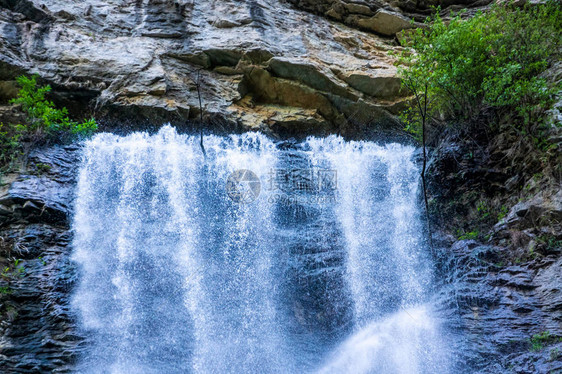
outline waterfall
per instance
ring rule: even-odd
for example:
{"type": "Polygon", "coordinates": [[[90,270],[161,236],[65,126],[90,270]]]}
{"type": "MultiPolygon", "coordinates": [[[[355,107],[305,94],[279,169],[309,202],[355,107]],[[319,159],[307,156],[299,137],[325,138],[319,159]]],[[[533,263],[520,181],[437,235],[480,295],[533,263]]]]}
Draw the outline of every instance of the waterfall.
{"type": "Polygon", "coordinates": [[[413,160],[415,148],[395,144],[381,146],[368,142],[345,142],[342,138],[332,136],[326,139],[309,139],[309,143],[316,157],[327,159],[332,167],[338,171],[338,195],[336,201],[336,215],[343,228],[342,232],[345,239],[345,277],[352,296],[354,313],[353,317],[355,334],[341,345],[319,372],[324,373],[446,373],[447,363],[437,325],[423,301],[427,299],[431,281],[431,262],[424,244],[417,200],[419,183],[419,171],[413,160]]]}
{"type": "Polygon", "coordinates": [[[431,263],[424,245],[417,201],[419,171],[413,160],[414,148],[395,144],[381,146],[368,142],[346,142],[336,135],[323,139],[311,138],[299,144],[276,143],[262,134],[250,133],[225,137],[205,136],[206,158],[201,154],[198,137],[177,134],[174,128],[165,125],[157,134],[135,133],[124,137],[101,133],[85,143],[75,201],[73,258],[81,271],[72,304],[86,342],[76,371],[88,373],[263,373],[430,373],[447,371],[447,359],[441,344],[443,336],[427,302],[431,281],[431,263]]]}

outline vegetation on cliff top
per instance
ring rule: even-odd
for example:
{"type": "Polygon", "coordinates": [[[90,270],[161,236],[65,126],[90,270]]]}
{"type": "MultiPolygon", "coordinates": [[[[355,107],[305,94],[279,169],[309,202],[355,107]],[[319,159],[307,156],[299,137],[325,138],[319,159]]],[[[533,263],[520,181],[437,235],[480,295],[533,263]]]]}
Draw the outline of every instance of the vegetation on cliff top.
{"type": "MultiPolygon", "coordinates": [[[[546,202],[549,195],[558,191],[562,173],[562,124],[547,113],[561,97],[562,84],[558,62],[562,53],[562,2],[548,1],[541,4],[527,4],[521,8],[512,4],[495,5],[468,18],[457,15],[448,20],[441,19],[438,8],[435,16],[427,21],[426,27],[408,31],[401,41],[407,47],[399,57],[403,82],[415,94],[414,107],[405,111],[403,118],[407,129],[419,140],[429,133],[428,142],[443,153],[429,169],[431,194],[428,204],[432,219],[459,239],[503,240],[490,229],[509,214],[516,204],[529,200],[539,193],[546,202]]],[[[501,245],[511,242],[512,248],[521,248],[529,242],[527,255],[512,251],[517,261],[534,258],[540,246],[542,253],[550,253],[560,243],[552,222],[535,222],[533,238],[524,233],[515,233],[501,245]]]]}
{"type": "MultiPolygon", "coordinates": [[[[544,4],[532,5],[528,4],[522,8],[509,5],[497,5],[485,12],[479,12],[473,17],[464,20],[459,14],[447,22],[436,13],[433,19],[427,19],[427,28],[419,28],[408,35],[406,44],[417,53],[402,53],[401,60],[407,67],[401,70],[405,83],[410,89],[415,88],[422,97],[427,87],[427,116],[437,123],[452,119],[458,124],[468,125],[482,118],[482,113],[490,109],[496,115],[486,123],[492,128],[498,124],[497,118],[508,113],[513,124],[523,133],[540,132],[545,112],[551,107],[562,86],[548,81],[543,74],[559,56],[562,43],[562,4],[553,0],[544,4]]],[[[421,130],[420,109],[414,108],[404,114],[407,129],[419,137],[421,130]]]]}
{"type": "Polygon", "coordinates": [[[46,142],[58,142],[90,135],[97,130],[97,123],[93,118],[80,122],[69,119],[67,108],[57,108],[54,103],[46,98],[46,94],[52,89],[49,85],[43,86],[37,86],[36,77],[18,76],[17,81],[20,88],[17,97],[11,100],[11,104],[20,105],[27,118],[26,123],[14,124],[0,124],[0,170],[8,169],[28,151],[31,146],[46,142]]]}

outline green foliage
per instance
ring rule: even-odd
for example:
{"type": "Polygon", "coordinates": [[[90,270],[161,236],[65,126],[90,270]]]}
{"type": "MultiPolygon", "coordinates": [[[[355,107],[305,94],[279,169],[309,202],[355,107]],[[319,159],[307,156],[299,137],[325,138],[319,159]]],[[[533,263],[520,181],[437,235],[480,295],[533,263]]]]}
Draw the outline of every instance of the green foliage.
{"type": "Polygon", "coordinates": [[[0,287],[0,294],[4,295],[8,295],[12,293],[12,290],[7,286],[3,286],[5,287],[0,287]]]}
{"type": "Polygon", "coordinates": [[[38,87],[35,77],[21,76],[17,78],[17,82],[20,87],[17,98],[13,99],[10,103],[17,104],[21,104],[23,109],[28,115],[29,123],[27,127],[27,131],[45,132],[49,134],[60,132],[82,135],[89,135],[97,130],[97,125],[94,119],[90,119],[80,123],[69,119],[68,112],[66,108],[59,109],[55,107],[54,103],[46,99],[45,96],[51,89],[49,85],[38,87]]]}
{"type": "Polygon", "coordinates": [[[6,168],[11,168],[21,154],[20,138],[22,134],[21,128],[17,126],[5,125],[4,123],[0,123],[0,165],[6,168]]]}
{"type": "Polygon", "coordinates": [[[509,209],[504,205],[498,208],[491,205],[485,200],[479,200],[476,206],[477,216],[477,221],[486,227],[494,224],[498,221],[500,221],[508,215],[509,209]]]}
{"type": "Polygon", "coordinates": [[[485,201],[479,201],[477,205],[477,212],[479,213],[481,221],[482,220],[486,220],[490,217],[491,213],[490,207],[489,207],[485,201]]]}
{"type": "Polygon", "coordinates": [[[457,232],[458,240],[474,240],[478,238],[479,236],[479,231],[475,230],[477,231],[472,231],[468,232],[462,231],[457,232]]]}
{"type": "Polygon", "coordinates": [[[44,163],[36,163],[35,166],[36,169],[39,174],[45,173],[51,170],[52,166],[44,163]]]}
{"type": "Polygon", "coordinates": [[[551,235],[544,234],[542,235],[537,236],[537,242],[543,246],[545,251],[551,251],[560,250],[562,247],[562,240],[556,238],[555,236],[551,235]]]}
{"type": "Polygon", "coordinates": [[[49,172],[52,168],[52,166],[48,164],[42,163],[33,163],[35,164],[28,165],[28,172],[29,174],[38,175],[38,176],[43,175],[49,172]]]}
{"type": "Polygon", "coordinates": [[[553,335],[551,335],[549,331],[543,331],[542,333],[533,335],[530,340],[530,346],[531,351],[539,351],[543,349],[546,345],[562,341],[562,338],[557,337],[553,335]]]}
{"type": "Polygon", "coordinates": [[[94,118],[91,118],[81,123],[74,123],[70,128],[71,133],[77,135],[90,135],[94,133],[96,131],[98,127],[96,122],[94,118]]]}
{"type": "Polygon", "coordinates": [[[531,348],[532,351],[539,351],[543,349],[543,344],[549,340],[550,338],[550,333],[547,331],[541,332],[543,333],[533,335],[530,340],[531,348]]]}
{"type": "MultiPolygon", "coordinates": [[[[22,110],[27,114],[27,122],[23,124],[6,124],[0,123],[0,171],[10,170],[25,152],[26,146],[45,141],[59,141],[63,139],[68,139],[78,136],[89,136],[97,130],[97,123],[93,118],[82,122],[77,122],[70,119],[66,108],[58,109],[52,101],[47,100],[46,95],[51,89],[50,85],[38,86],[35,77],[20,76],[16,79],[20,89],[16,98],[10,101],[14,104],[21,105],[22,110]]],[[[37,168],[38,172],[45,172],[45,168],[37,168]]]]}
{"type": "Polygon", "coordinates": [[[498,211],[497,220],[500,221],[506,217],[509,212],[509,210],[506,205],[502,205],[499,212],[498,211]]]}
{"type": "Polygon", "coordinates": [[[10,286],[12,281],[18,277],[22,277],[25,276],[26,270],[23,264],[21,259],[11,259],[9,263],[4,267],[0,273],[0,281],[6,285],[0,286],[0,295],[10,295],[13,291],[10,286]]]}
{"type": "Polygon", "coordinates": [[[492,265],[495,265],[493,266],[499,268],[503,268],[505,265],[506,264],[502,261],[499,262],[492,265]]]}
{"type": "Polygon", "coordinates": [[[26,271],[24,266],[21,262],[21,259],[14,259],[12,263],[5,267],[0,274],[1,277],[9,279],[15,276],[24,276],[26,271]]]}
{"type": "MultiPolygon", "coordinates": [[[[458,15],[446,23],[437,12],[433,19],[427,21],[428,28],[418,28],[410,34],[408,44],[416,53],[404,52],[399,61],[407,67],[400,70],[407,87],[421,92],[427,86],[428,100],[427,105],[429,117],[473,120],[487,107],[512,112],[518,117],[517,125],[522,132],[528,131],[528,126],[542,117],[554,100],[554,95],[561,87],[559,83],[556,87],[550,86],[545,78],[541,75],[556,58],[562,43],[562,6],[556,0],[543,4],[528,5],[523,8],[506,5],[496,5],[486,12],[480,12],[468,19],[463,19],[458,15]]],[[[419,135],[420,117],[419,108],[413,108],[403,114],[408,131],[419,135]]]]}
{"type": "Polygon", "coordinates": [[[12,290],[7,286],[3,286],[5,287],[0,287],[0,294],[2,294],[7,295],[12,293],[12,290]]]}

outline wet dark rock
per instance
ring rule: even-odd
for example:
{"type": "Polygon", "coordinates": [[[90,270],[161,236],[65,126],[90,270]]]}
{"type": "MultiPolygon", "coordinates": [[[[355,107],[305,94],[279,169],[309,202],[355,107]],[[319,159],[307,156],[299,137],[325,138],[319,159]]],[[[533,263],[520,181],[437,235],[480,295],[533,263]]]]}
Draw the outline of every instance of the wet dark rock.
{"type": "MultiPolygon", "coordinates": [[[[329,198],[329,193],[318,188],[318,181],[314,179],[308,159],[301,153],[288,151],[280,164],[279,183],[278,197],[275,201],[278,233],[279,253],[287,253],[289,267],[286,274],[281,278],[285,280],[285,301],[293,312],[297,326],[292,328],[300,334],[336,334],[349,327],[352,313],[351,299],[347,297],[348,291],[344,276],[345,252],[341,228],[330,224],[328,204],[314,203],[319,198],[329,198]]],[[[287,141],[278,145],[288,150],[296,148],[295,142],[287,141]]]]}
{"type": "Polygon", "coordinates": [[[22,221],[29,222],[43,222],[55,224],[63,223],[68,226],[76,174],[77,156],[77,146],[68,146],[66,147],[55,147],[44,150],[35,150],[28,159],[28,171],[17,176],[0,194],[0,224],[22,221]]]}
{"type": "Polygon", "coordinates": [[[0,199],[0,204],[6,207],[10,207],[13,213],[10,217],[3,216],[8,220],[15,220],[24,219],[30,222],[34,222],[41,221],[54,223],[66,220],[70,213],[69,203],[72,190],[67,186],[62,185],[47,178],[40,178],[33,176],[24,176],[19,180],[15,181],[7,192],[0,199]]]}
{"type": "Polygon", "coordinates": [[[503,249],[499,247],[481,245],[474,241],[457,241],[450,249],[444,248],[439,252],[445,264],[441,274],[445,282],[437,295],[438,304],[442,305],[442,312],[448,315],[448,329],[462,337],[455,351],[461,353],[459,372],[498,373],[530,373],[549,372],[547,368],[554,370],[560,367],[559,358],[551,359],[551,351],[555,353],[559,343],[546,345],[543,349],[537,352],[533,351],[530,342],[532,336],[546,331],[555,336],[562,336],[559,300],[552,294],[557,294],[560,284],[559,276],[562,272],[560,259],[536,270],[527,265],[505,266],[494,261],[502,258],[503,249]],[[552,277],[547,282],[545,277],[552,277]]]}
{"type": "Polygon", "coordinates": [[[69,229],[69,217],[71,213],[71,200],[75,182],[77,163],[77,146],[43,148],[33,152],[30,156],[25,174],[16,177],[1,195],[2,206],[9,206],[9,214],[3,213],[0,220],[0,266],[4,271],[0,279],[0,285],[5,291],[0,294],[0,366],[3,372],[31,373],[44,372],[69,372],[79,351],[79,343],[83,340],[75,331],[74,317],[69,310],[70,292],[76,280],[76,270],[70,259],[71,233],[69,229]]]}
{"type": "MultiPolygon", "coordinates": [[[[3,277],[1,282],[3,287],[8,287],[9,294],[0,295],[0,319],[5,320],[0,329],[3,343],[0,349],[0,366],[8,372],[28,373],[57,371],[66,373],[78,353],[77,345],[81,339],[74,331],[75,327],[69,308],[70,291],[76,279],[76,270],[69,260],[69,250],[65,245],[69,239],[60,239],[68,235],[67,229],[54,227],[47,225],[37,225],[29,227],[14,226],[0,229],[3,236],[7,234],[13,237],[19,248],[17,253],[13,248],[10,254],[14,258],[20,258],[21,273],[17,271],[11,271],[8,277],[3,277]],[[9,323],[5,324],[7,318],[9,323]]],[[[2,259],[3,267],[12,261],[10,256],[7,263],[2,259]]]]}
{"type": "Polygon", "coordinates": [[[558,258],[558,260],[547,267],[539,269],[535,278],[537,286],[536,290],[537,294],[543,303],[543,309],[551,315],[553,320],[557,321],[560,325],[562,322],[562,258],[558,258]]]}
{"type": "MultiPolygon", "coordinates": [[[[470,136],[444,131],[441,136],[431,136],[432,146],[427,172],[430,209],[434,227],[444,231],[434,237],[439,268],[438,278],[445,280],[437,295],[438,303],[448,322],[448,327],[459,343],[452,350],[461,353],[459,372],[498,373],[544,373],[560,371],[560,358],[557,353],[558,341],[562,334],[560,295],[562,269],[561,254],[562,227],[559,215],[561,209],[562,196],[558,182],[551,175],[547,164],[539,175],[527,168],[535,162],[530,156],[538,152],[523,148],[513,148],[514,139],[507,129],[492,139],[483,136],[484,132],[473,131],[470,136]],[[548,333],[553,337],[539,349],[530,342],[534,335],[548,333]],[[462,235],[468,233],[476,240],[455,240],[462,235]]],[[[553,156],[552,165],[559,164],[553,156]]]]}
{"type": "Polygon", "coordinates": [[[504,228],[518,229],[522,230],[539,226],[543,223],[553,223],[562,221],[562,189],[552,196],[545,196],[538,194],[529,200],[523,201],[513,206],[504,221],[499,224],[497,229],[504,228]]]}

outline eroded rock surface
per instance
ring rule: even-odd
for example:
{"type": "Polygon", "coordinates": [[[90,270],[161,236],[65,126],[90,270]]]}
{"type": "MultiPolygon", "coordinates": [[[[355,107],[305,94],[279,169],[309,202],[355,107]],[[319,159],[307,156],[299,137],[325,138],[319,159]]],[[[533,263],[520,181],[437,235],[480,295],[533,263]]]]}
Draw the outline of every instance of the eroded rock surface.
{"type": "Polygon", "coordinates": [[[442,15],[446,15],[463,10],[468,14],[472,14],[476,10],[490,4],[494,0],[374,0],[287,0],[298,8],[307,10],[341,22],[351,26],[374,32],[386,36],[393,36],[398,32],[412,27],[410,20],[417,22],[423,22],[434,11],[432,7],[440,6],[442,15]]]}
{"type": "Polygon", "coordinates": [[[79,352],[82,339],[75,330],[74,318],[70,311],[70,292],[76,280],[76,269],[70,258],[70,244],[72,236],[69,227],[77,164],[77,146],[47,148],[35,151],[31,154],[25,171],[18,175],[3,176],[4,185],[0,194],[0,366],[2,373],[69,372],[79,352]]]}
{"type": "MultiPolygon", "coordinates": [[[[0,79],[11,80],[15,72],[36,73],[45,81],[54,85],[60,97],[73,103],[94,98],[97,117],[159,124],[166,120],[181,125],[200,116],[196,85],[199,80],[206,121],[214,128],[270,129],[289,132],[324,132],[359,133],[366,128],[399,128],[393,114],[404,105],[406,94],[400,87],[393,60],[387,51],[398,48],[392,40],[382,39],[371,33],[362,32],[298,9],[282,1],[249,0],[241,1],[228,0],[219,2],[172,0],[126,2],[90,0],[71,4],[58,0],[8,0],[0,2],[0,57],[2,64],[0,79]]],[[[385,12],[374,16],[385,18],[375,25],[389,25],[391,34],[408,20],[402,15],[399,24],[385,12]]],[[[361,27],[372,31],[372,26],[361,27]]]]}
{"type": "Polygon", "coordinates": [[[451,331],[457,331],[462,338],[453,350],[461,354],[461,362],[468,372],[487,373],[562,373],[562,308],[560,295],[562,295],[562,191],[557,169],[561,162],[560,143],[553,143],[552,151],[543,153],[541,164],[536,159],[537,151],[517,145],[509,131],[504,131],[486,146],[479,146],[477,133],[469,142],[446,130],[438,137],[439,141],[431,153],[428,171],[428,193],[435,230],[449,231],[451,235],[436,250],[442,268],[439,278],[445,282],[437,294],[451,331]]]}
{"type": "Polygon", "coordinates": [[[508,249],[489,245],[483,245],[473,240],[461,240],[439,253],[443,258],[443,279],[445,283],[438,295],[443,312],[447,317],[448,329],[459,333],[463,338],[458,340],[454,349],[460,356],[458,372],[499,373],[556,373],[562,370],[561,356],[562,342],[559,338],[562,324],[560,297],[562,285],[560,279],[562,268],[560,253],[556,253],[520,264],[509,265],[504,262],[508,249]],[[533,346],[533,337],[546,333],[550,336],[544,340],[536,339],[537,343],[533,346]]]}

